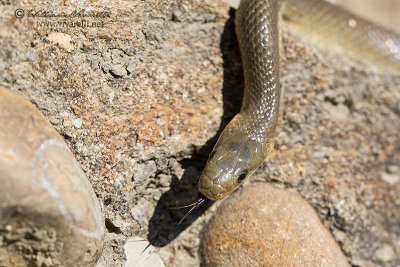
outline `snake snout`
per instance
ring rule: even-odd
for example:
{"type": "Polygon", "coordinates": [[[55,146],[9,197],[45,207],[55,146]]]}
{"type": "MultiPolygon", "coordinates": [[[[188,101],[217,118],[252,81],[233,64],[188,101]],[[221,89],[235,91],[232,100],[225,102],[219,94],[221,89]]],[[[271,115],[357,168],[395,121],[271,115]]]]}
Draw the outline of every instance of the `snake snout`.
{"type": "Polygon", "coordinates": [[[198,186],[201,193],[209,199],[212,200],[220,200],[226,197],[230,192],[231,191],[226,188],[225,188],[221,185],[216,183],[211,179],[203,172],[200,178],[198,186]]]}

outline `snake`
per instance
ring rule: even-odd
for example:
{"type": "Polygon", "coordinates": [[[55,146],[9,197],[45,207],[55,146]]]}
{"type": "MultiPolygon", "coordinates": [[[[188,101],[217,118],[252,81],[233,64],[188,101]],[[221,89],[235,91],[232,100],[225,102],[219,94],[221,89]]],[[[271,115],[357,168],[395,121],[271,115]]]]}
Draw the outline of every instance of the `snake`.
{"type": "MultiPolygon", "coordinates": [[[[242,0],[235,14],[235,29],[241,56],[244,81],[244,94],[240,111],[228,124],[219,137],[199,178],[198,187],[199,192],[206,198],[213,201],[222,200],[236,190],[244,181],[250,177],[271,153],[273,149],[280,109],[281,87],[279,76],[280,32],[278,26],[282,21],[291,25],[301,33],[318,43],[322,43],[330,49],[338,47],[358,55],[363,59],[370,60],[377,63],[381,66],[390,66],[400,70],[400,36],[396,33],[355,15],[344,9],[330,3],[320,0],[242,0]]],[[[192,210],[202,204],[205,199],[201,198],[192,205],[192,210]]]]}

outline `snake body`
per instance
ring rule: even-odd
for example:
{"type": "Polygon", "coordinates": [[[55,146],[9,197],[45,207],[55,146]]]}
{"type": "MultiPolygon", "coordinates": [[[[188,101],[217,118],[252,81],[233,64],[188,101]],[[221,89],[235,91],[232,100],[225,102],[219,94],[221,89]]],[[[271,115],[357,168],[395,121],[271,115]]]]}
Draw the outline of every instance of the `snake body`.
{"type": "Polygon", "coordinates": [[[336,6],[320,0],[242,0],[235,16],[235,27],[242,59],[244,79],[244,94],[241,110],[226,127],[219,138],[200,177],[198,188],[203,195],[212,200],[221,200],[230,194],[261,165],[268,156],[273,148],[274,139],[278,117],[281,92],[281,88],[279,80],[279,40],[278,21],[282,18],[306,35],[317,42],[322,42],[330,48],[335,47],[340,47],[355,53],[363,58],[394,67],[400,69],[400,36],[352,14],[336,6]]]}

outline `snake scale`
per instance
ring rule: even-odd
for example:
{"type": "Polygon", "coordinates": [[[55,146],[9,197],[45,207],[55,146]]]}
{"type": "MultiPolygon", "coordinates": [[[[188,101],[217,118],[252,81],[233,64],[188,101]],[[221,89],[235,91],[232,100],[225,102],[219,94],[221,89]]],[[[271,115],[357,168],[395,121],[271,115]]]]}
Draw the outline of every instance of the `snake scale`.
{"type": "MultiPolygon", "coordinates": [[[[211,200],[221,200],[230,194],[244,182],[262,163],[268,156],[273,148],[275,132],[278,118],[281,89],[279,78],[279,34],[278,25],[280,18],[296,28],[301,28],[301,32],[316,40],[332,47],[340,47],[355,53],[363,58],[398,69],[400,65],[400,36],[327,2],[320,0],[242,0],[235,16],[235,26],[243,65],[244,83],[244,93],[241,110],[226,127],[219,138],[200,177],[199,184],[199,191],[207,198],[211,200]]],[[[203,198],[192,207],[197,207],[202,204],[203,198]]]]}

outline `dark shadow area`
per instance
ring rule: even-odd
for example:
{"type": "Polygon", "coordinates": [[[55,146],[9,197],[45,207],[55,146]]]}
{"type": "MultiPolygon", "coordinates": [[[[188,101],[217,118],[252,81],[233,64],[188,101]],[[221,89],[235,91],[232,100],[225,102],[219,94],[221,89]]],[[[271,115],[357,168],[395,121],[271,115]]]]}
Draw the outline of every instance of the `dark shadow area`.
{"type": "Polygon", "coordinates": [[[190,215],[178,226],[179,222],[190,208],[180,209],[169,209],[172,207],[187,205],[196,201],[201,195],[198,191],[197,187],[198,179],[212,149],[222,131],[232,118],[236,114],[240,111],[243,93],[243,75],[241,65],[240,54],[234,27],[234,9],[230,9],[229,13],[230,17],[225,24],[223,33],[221,37],[220,47],[223,57],[224,79],[222,91],[223,95],[223,114],[220,126],[215,136],[208,140],[204,146],[195,150],[192,154],[190,159],[185,159],[179,162],[185,170],[181,180],[174,176],[169,190],[161,196],[154,213],[149,222],[149,230],[148,239],[153,246],[162,247],[168,244],[187,228],[214,203],[210,201],[206,201],[204,205],[190,215]]]}

